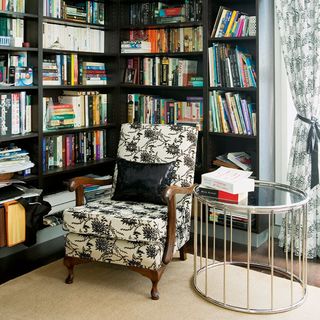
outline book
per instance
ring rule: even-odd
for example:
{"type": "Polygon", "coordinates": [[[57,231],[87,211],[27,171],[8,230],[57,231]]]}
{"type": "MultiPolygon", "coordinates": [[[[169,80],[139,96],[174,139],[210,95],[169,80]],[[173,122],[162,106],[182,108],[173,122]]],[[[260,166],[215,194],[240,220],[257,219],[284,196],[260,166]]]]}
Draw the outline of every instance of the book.
{"type": "Polygon", "coordinates": [[[239,167],[244,170],[250,170],[252,169],[252,165],[251,156],[245,152],[231,152],[227,154],[227,158],[239,167]]]}
{"type": "Polygon", "coordinates": [[[5,215],[5,211],[4,207],[0,207],[0,248],[6,246],[6,232],[5,215]]]}
{"type": "Polygon", "coordinates": [[[206,173],[201,175],[201,184],[205,186],[235,194],[253,191],[254,189],[254,180],[248,178],[253,172],[235,169],[231,168],[221,167],[216,170],[212,172],[206,173]]]}
{"type": "Polygon", "coordinates": [[[4,203],[6,219],[6,234],[7,246],[10,247],[20,243],[24,242],[26,237],[26,215],[24,207],[19,203],[15,201],[12,201],[4,203]]]}
{"type": "Polygon", "coordinates": [[[247,204],[248,196],[248,192],[238,193],[240,194],[234,194],[226,192],[221,190],[217,190],[203,185],[198,186],[198,194],[203,196],[215,198],[217,200],[224,202],[239,204],[243,204],[243,205],[247,204]]]}

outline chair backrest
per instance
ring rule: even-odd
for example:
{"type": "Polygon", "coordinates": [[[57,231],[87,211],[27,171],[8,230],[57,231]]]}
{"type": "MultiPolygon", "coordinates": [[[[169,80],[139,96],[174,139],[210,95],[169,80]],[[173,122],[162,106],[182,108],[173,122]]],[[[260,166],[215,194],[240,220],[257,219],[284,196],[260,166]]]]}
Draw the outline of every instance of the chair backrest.
{"type": "MultiPolygon", "coordinates": [[[[192,184],[194,178],[198,132],[196,128],[191,126],[148,124],[130,124],[126,123],[122,124],[118,149],[118,157],[129,161],[133,161],[143,163],[166,163],[176,161],[175,179],[173,183],[179,186],[188,186],[192,184]]],[[[117,172],[115,171],[114,180],[116,181],[117,172]]]]}

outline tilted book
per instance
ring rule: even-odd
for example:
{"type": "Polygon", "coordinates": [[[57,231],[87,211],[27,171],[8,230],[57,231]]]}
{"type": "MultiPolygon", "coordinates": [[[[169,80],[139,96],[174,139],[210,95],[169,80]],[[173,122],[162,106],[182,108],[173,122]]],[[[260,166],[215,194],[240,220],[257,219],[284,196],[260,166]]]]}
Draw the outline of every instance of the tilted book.
{"type": "Polygon", "coordinates": [[[19,203],[14,201],[4,203],[6,219],[6,234],[7,246],[10,247],[25,241],[26,233],[26,215],[24,207],[19,203]]]}

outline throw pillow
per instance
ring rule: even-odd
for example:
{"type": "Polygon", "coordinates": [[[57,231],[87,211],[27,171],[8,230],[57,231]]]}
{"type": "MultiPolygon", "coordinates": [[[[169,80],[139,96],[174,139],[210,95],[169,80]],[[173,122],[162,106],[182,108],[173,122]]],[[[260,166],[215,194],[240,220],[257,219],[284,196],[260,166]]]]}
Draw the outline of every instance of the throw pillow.
{"type": "Polygon", "coordinates": [[[113,194],[112,200],[117,200],[141,202],[145,202],[157,204],[164,204],[166,203],[162,196],[162,193],[166,186],[170,185],[174,177],[175,162],[165,163],[141,163],[129,161],[122,159],[118,159],[117,164],[118,173],[114,195],[113,194]]]}

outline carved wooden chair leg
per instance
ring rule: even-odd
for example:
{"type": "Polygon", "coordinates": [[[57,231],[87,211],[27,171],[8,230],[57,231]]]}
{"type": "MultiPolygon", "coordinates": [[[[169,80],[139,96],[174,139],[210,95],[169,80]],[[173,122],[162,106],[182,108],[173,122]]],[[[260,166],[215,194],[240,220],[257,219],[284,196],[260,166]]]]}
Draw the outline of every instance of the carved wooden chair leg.
{"type": "Polygon", "coordinates": [[[73,269],[74,271],[74,266],[80,264],[90,262],[90,260],[86,260],[74,257],[70,257],[66,256],[65,255],[63,263],[67,267],[68,271],[68,275],[65,281],[66,284],[72,284],[73,282],[74,274],[73,269]]]}
{"type": "Polygon", "coordinates": [[[142,268],[133,267],[129,267],[130,270],[137,272],[146,277],[150,279],[152,283],[151,296],[152,300],[158,300],[159,298],[159,292],[157,286],[163,273],[165,269],[165,266],[162,266],[161,268],[157,270],[153,270],[142,268]]]}
{"type": "Polygon", "coordinates": [[[183,261],[187,260],[187,252],[186,247],[187,249],[187,242],[184,246],[179,249],[180,256],[180,260],[184,260],[183,261]]]}

